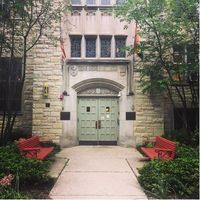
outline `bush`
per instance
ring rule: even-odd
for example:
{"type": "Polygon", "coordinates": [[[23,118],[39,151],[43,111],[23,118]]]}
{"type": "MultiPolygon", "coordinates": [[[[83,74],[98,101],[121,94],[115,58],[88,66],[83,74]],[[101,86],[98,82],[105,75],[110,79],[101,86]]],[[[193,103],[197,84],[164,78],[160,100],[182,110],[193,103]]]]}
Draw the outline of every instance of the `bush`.
{"type": "Polygon", "coordinates": [[[17,128],[13,130],[11,137],[11,141],[19,140],[21,138],[29,138],[33,135],[30,133],[30,131],[24,129],[18,128],[17,128]]]}
{"type": "Polygon", "coordinates": [[[29,197],[23,194],[18,192],[13,188],[10,186],[0,186],[0,199],[28,199],[29,197]]]}
{"type": "Polygon", "coordinates": [[[58,144],[51,141],[42,141],[44,142],[40,142],[40,145],[44,147],[54,147],[54,151],[52,152],[50,156],[54,155],[61,151],[61,148],[59,144],[58,146],[58,144]]]}
{"type": "Polygon", "coordinates": [[[176,153],[176,157],[179,158],[185,158],[198,159],[199,157],[199,147],[193,147],[185,145],[181,145],[177,147],[176,153]]]}
{"type": "Polygon", "coordinates": [[[179,143],[188,145],[189,144],[195,147],[195,146],[199,146],[199,130],[195,130],[194,132],[191,132],[191,136],[189,139],[189,135],[186,132],[185,130],[172,130],[174,131],[166,132],[165,133],[163,137],[167,138],[168,139],[173,140],[179,143]]]}
{"type": "Polygon", "coordinates": [[[0,178],[1,178],[6,175],[11,174],[15,175],[18,174],[19,176],[19,180],[20,184],[38,184],[43,183],[49,180],[50,177],[47,174],[48,171],[50,166],[50,162],[48,161],[43,161],[32,159],[27,159],[20,155],[19,151],[16,145],[12,144],[13,145],[8,145],[4,147],[0,147],[0,164],[1,162],[0,169],[0,178]]]}
{"type": "Polygon", "coordinates": [[[198,152],[198,148],[193,148],[185,146],[181,146],[183,147],[178,147],[177,152],[177,158],[171,161],[154,160],[145,165],[142,169],[139,170],[139,175],[140,173],[139,180],[140,184],[144,187],[144,189],[154,194],[156,198],[186,198],[199,199],[199,165],[198,152]]]}

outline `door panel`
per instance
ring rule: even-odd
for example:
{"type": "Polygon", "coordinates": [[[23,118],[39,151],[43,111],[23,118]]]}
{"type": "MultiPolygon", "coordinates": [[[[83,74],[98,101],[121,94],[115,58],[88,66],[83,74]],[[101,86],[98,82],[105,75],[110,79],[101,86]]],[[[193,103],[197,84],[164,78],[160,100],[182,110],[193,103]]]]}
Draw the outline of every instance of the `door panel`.
{"type": "Polygon", "coordinates": [[[93,98],[87,99],[83,98],[79,100],[78,105],[78,132],[79,140],[86,141],[96,141],[98,140],[97,135],[98,137],[97,132],[96,126],[97,116],[96,114],[97,110],[97,99],[91,99],[93,98]]]}
{"type": "Polygon", "coordinates": [[[98,97],[100,98],[80,98],[78,101],[78,131],[79,141],[117,141],[118,133],[118,99],[114,98],[104,98],[98,97]]]}
{"type": "Polygon", "coordinates": [[[101,127],[98,131],[99,137],[99,141],[115,141],[117,140],[118,132],[118,126],[117,122],[118,118],[118,108],[117,99],[115,98],[100,98],[99,101],[99,121],[101,125],[101,127]]]}

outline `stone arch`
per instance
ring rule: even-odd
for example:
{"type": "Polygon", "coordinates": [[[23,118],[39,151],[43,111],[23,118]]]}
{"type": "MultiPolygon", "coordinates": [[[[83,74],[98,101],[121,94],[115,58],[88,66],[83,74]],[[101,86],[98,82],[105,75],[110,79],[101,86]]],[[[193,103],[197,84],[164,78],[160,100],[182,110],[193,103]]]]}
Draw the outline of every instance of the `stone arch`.
{"type": "Polygon", "coordinates": [[[125,87],[119,83],[116,82],[112,80],[100,78],[91,78],[93,79],[88,79],[80,82],[72,86],[72,87],[77,93],[81,93],[79,92],[94,88],[105,88],[109,90],[116,92],[114,93],[118,93],[125,87]]]}

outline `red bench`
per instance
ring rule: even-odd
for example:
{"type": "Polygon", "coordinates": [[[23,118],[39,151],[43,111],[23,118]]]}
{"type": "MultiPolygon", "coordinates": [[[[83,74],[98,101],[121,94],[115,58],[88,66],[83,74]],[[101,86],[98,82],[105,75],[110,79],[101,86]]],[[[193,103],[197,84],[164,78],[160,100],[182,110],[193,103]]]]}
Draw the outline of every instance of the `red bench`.
{"type": "Polygon", "coordinates": [[[33,136],[33,137],[20,141],[19,141],[18,145],[19,151],[20,149],[21,154],[27,158],[32,158],[36,159],[41,160],[45,159],[54,149],[54,147],[42,147],[38,136],[33,136]]]}
{"type": "Polygon", "coordinates": [[[175,155],[176,147],[176,143],[159,136],[157,136],[156,139],[154,147],[149,148],[145,147],[142,147],[141,149],[142,151],[148,158],[153,159],[157,158],[159,159],[166,160],[170,160],[174,159],[175,155]]]}

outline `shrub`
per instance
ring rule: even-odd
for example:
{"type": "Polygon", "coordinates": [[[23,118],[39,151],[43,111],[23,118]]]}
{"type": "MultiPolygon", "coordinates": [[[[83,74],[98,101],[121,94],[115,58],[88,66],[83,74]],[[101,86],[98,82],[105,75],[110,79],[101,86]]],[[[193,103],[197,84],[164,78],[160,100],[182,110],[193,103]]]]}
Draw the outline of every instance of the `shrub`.
{"type": "Polygon", "coordinates": [[[194,132],[191,132],[191,138],[189,138],[188,133],[187,135],[186,131],[182,130],[172,130],[174,131],[166,132],[165,133],[163,137],[167,138],[168,139],[173,140],[179,143],[188,145],[190,142],[190,145],[195,146],[199,146],[199,130],[195,130],[194,132]]]}
{"type": "Polygon", "coordinates": [[[27,184],[25,183],[32,184],[39,184],[49,180],[49,176],[47,174],[48,171],[50,166],[50,162],[48,161],[43,161],[32,159],[27,159],[20,155],[20,154],[16,145],[12,144],[13,145],[8,145],[4,147],[0,147],[0,164],[1,162],[0,169],[0,178],[1,178],[6,175],[11,174],[15,175],[18,174],[19,178],[20,184],[27,184]]]}
{"type": "Polygon", "coordinates": [[[0,199],[27,199],[29,198],[21,193],[17,192],[15,189],[10,186],[0,186],[0,199]]]}
{"type": "Polygon", "coordinates": [[[58,144],[51,141],[42,141],[44,142],[40,142],[40,145],[44,147],[54,147],[54,151],[50,154],[50,156],[54,155],[59,152],[60,152],[61,148],[59,144],[58,146],[58,144]]]}
{"type": "MultiPolygon", "coordinates": [[[[0,199],[21,199],[28,198],[28,197],[18,192],[13,188],[11,187],[13,178],[14,178],[10,173],[8,176],[4,176],[4,177],[0,179],[0,199]]],[[[16,189],[18,189],[17,187],[16,189]]]]}
{"type": "Polygon", "coordinates": [[[139,180],[140,184],[148,191],[154,194],[156,198],[188,198],[199,199],[199,165],[198,152],[198,148],[193,148],[184,146],[182,147],[178,147],[177,152],[177,158],[171,161],[154,160],[145,165],[142,169],[139,170],[139,175],[140,173],[139,180]]]}
{"type": "Polygon", "coordinates": [[[11,141],[18,140],[21,138],[27,138],[31,137],[32,133],[31,135],[30,131],[20,128],[17,128],[13,130],[11,137],[11,141]]]}
{"type": "Polygon", "coordinates": [[[199,147],[193,147],[186,145],[181,145],[177,147],[176,153],[176,157],[179,158],[189,158],[198,159],[199,157],[199,147]]]}

